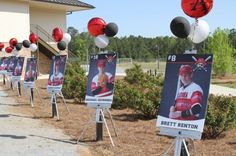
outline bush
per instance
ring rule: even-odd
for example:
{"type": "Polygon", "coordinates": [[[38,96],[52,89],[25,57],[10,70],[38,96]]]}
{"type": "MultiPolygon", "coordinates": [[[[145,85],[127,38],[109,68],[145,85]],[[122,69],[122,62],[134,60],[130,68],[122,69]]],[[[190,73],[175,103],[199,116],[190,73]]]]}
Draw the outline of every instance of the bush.
{"type": "Polygon", "coordinates": [[[144,79],[145,74],[142,70],[141,66],[137,64],[134,64],[134,67],[129,69],[126,69],[126,75],[125,80],[130,84],[136,84],[142,82],[144,79]]]}
{"type": "Polygon", "coordinates": [[[62,91],[65,98],[71,99],[73,98],[79,101],[80,102],[84,101],[85,96],[86,92],[86,84],[87,78],[85,74],[85,71],[81,68],[79,63],[75,64],[68,64],[67,67],[65,74],[65,81],[63,85],[62,91]]]}
{"type": "Polygon", "coordinates": [[[207,113],[205,125],[203,134],[203,138],[207,139],[211,139],[219,137],[222,132],[223,132],[230,129],[234,127],[236,123],[236,102],[235,98],[231,97],[222,96],[218,96],[210,95],[209,98],[208,108],[207,113]]]}
{"type": "Polygon", "coordinates": [[[114,103],[113,107],[116,108],[129,108],[133,109],[138,113],[149,119],[151,118],[155,118],[157,113],[158,108],[159,110],[161,92],[163,84],[163,79],[162,75],[161,75],[157,77],[151,76],[145,73],[144,73],[139,65],[135,65],[133,68],[127,70],[126,73],[127,75],[124,80],[120,80],[116,82],[115,94],[114,99],[114,103]]]}
{"type": "Polygon", "coordinates": [[[132,99],[132,94],[128,94],[126,93],[131,93],[132,91],[131,87],[130,89],[130,84],[126,82],[123,80],[118,80],[117,82],[116,80],[115,87],[113,103],[115,103],[111,106],[114,108],[120,109],[129,108],[130,106],[129,107],[129,102],[127,102],[131,97],[132,99]]]}

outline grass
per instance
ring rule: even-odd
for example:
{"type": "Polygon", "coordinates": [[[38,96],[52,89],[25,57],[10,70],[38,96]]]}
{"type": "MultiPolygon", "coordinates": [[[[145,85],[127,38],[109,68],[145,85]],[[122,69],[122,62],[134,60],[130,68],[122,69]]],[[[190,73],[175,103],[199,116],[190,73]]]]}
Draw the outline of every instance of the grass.
{"type": "Polygon", "coordinates": [[[133,64],[129,63],[126,63],[118,64],[118,66],[126,69],[131,68],[132,68],[134,63],[135,64],[141,65],[142,69],[145,71],[153,70],[157,70],[159,72],[165,72],[166,62],[160,62],[159,65],[159,70],[158,67],[158,63],[156,62],[133,62],[133,64]]]}
{"type": "Polygon", "coordinates": [[[222,77],[213,76],[211,83],[214,84],[226,87],[235,88],[236,90],[236,75],[234,74],[232,75],[230,75],[222,77]]]}
{"type": "Polygon", "coordinates": [[[236,81],[234,82],[235,81],[222,82],[212,81],[212,84],[214,84],[222,86],[231,88],[235,88],[236,90],[236,81]]]}

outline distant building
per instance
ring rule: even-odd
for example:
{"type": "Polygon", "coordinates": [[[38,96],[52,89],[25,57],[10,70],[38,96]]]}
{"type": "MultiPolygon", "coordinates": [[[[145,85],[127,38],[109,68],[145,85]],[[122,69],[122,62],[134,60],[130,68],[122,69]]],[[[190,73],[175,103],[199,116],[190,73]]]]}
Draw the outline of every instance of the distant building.
{"type": "MultiPolygon", "coordinates": [[[[94,6],[75,0],[2,0],[0,3],[0,18],[1,22],[0,27],[0,42],[4,42],[7,46],[10,39],[14,37],[20,42],[24,40],[29,38],[29,34],[32,32],[36,33],[40,38],[39,44],[39,48],[40,52],[49,58],[55,53],[55,46],[51,45],[47,45],[54,41],[50,38],[52,31],[55,27],[60,27],[66,33],[66,15],[76,11],[86,10],[94,8],[94,6]],[[51,51],[50,55],[47,51],[51,51]]],[[[29,50],[20,53],[25,56],[30,56],[29,50]]]]}

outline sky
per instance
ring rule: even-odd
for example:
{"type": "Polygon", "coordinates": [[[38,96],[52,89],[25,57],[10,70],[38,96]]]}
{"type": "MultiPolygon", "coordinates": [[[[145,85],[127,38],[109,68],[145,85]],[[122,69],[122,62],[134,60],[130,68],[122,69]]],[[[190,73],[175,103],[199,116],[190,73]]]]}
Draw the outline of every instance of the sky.
{"type": "MultiPolygon", "coordinates": [[[[170,29],[170,24],[173,19],[178,16],[184,17],[192,24],[195,20],[184,13],[181,7],[181,0],[142,0],[144,1],[138,0],[82,0],[81,1],[92,5],[95,7],[94,9],[76,12],[74,12],[70,15],[67,15],[67,27],[71,26],[75,28],[80,32],[87,32],[87,24],[90,19],[94,17],[100,17],[107,23],[113,22],[117,24],[119,29],[117,37],[123,37],[132,35],[136,36],[151,37],[153,38],[159,36],[173,36],[173,35],[170,29]]],[[[222,29],[227,28],[231,29],[236,27],[236,0],[214,0],[213,9],[205,16],[198,19],[204,20],[208,23],[210,28],[210,32],[214,32],[214,31],[218,26],[222,29]]]]}

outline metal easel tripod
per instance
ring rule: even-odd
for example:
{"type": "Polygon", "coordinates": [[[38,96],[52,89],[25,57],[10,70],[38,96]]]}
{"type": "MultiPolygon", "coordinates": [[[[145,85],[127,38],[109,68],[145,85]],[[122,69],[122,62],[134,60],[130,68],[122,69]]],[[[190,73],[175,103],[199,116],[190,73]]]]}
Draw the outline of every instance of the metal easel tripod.
{"type": "Polygon", "coordinates": [[[61,119],[59,118],[59,114],[57,102],[57,96],[62,97],[63,102],[69,114],[70,112],[68,108],[64,97],[61,91],[57,93],[54,91],[52,91],[51,96],[51,102],[50,100],[52,107],[52,118],[55,117],[57,117],[57,120],[61,119]]]}
{"type": "MultiPolygon", "coordinates": [[[[118,136],[117,133],[113,119],[111,115],[111,113],[108,108],[100,109],[102,108],[96,108],[96,112],[95,116],[96,120],[94,122],[94,116],[92,116],[92,114],[90,119],[83,129],[81,134],[78,138],[77,140],[77,144],[78,144],[82,137],[85,131],[86,131],[90,124],[97,122],[95,123],[99,124],[97,123],[102,123],[102,124],[104,123],[110,139],[111,143],[113,147],[115,146],[112,138],[111,135],[110,131],[105,118],[103,110],[106,110],[109,115],[115,134],[116,138],[118,136]]],[[[103,136],[102,138],[102,127],[101,129],[97,129],[96,134],[96,140],[98,141],[102,140],[103,136]]]]}

